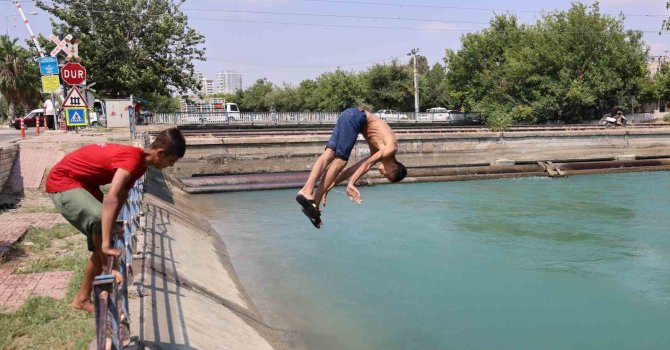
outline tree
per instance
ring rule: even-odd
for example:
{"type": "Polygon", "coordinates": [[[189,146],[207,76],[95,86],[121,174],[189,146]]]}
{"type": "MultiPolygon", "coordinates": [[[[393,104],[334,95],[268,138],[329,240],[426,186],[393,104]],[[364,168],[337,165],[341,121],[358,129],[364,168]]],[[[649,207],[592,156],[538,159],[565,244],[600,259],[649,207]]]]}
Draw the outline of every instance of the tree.
{"type": "Polygon", "coordinates": [[[4,35],[0,37],[0,92],[7,104],[7,115],[10,117],[17,117],[17,110],[29,109],[33,107],[41,101],[40,86],[40,77],[37,65],[28,51],[17,44],[17,39],[10,39],[8,36],[4,35]]]}
{"type": "Polygon", "coordinates": [[[256,111],[254,112],[269,111],[270,106],[266,104],[266,97],[273,89],[273,84],[265,78],[261,79],[258,79],[254,84],[244,91],[242,98],[240,101],[240,108],[246,111],[256,111]]]}
{"type": "Polygon", "coordinates": [[[8,106],[6,101],[0,94],[0,123],[2,123],[6,121],[8,117],[8,106]]]}
{"type": "Polygon", "coordinates": [[[462,38],[463,48],[458,52],[447,52],[446,62],[448,66],[447,85],[450,100],[478,111],[492,127],[503,128],[514,122],[534,123],[552,121],[577,122],[638,96],[647,77],[646,64],[648,54],[640,31],[624,31],[623,26],[623,16],[614,17],[600,14],[597,2],[589,8],[580,3],[574,3],[569,10],[546,14],[536,24],[529,26],[517,25],[515,16],[496,16],[491,22],[491,26],[480,33],[468,34],[462,38]]]}
{"type": "Polygon", "coordinates": [[[277,87],[265,96],[265,104],[271,108],[274,107],[275,110],[284,112],[291,111],[300,111],[302,107],[298,90],[290,85],[285,83],[282,87],[277,87]]]}
{"type": "Polygon", "coordinates": [[[377,109],[385,109],[410,110],[413,103],[413,82],[411,72],[407,66],[399,64],[396,58],[389,64],[377,64],[360,74],[360,77],[365,90],[364,100],[377,109]]]}
{"type": "Polygon", "coordinates": [[[190,89],[195,90],[199,83],[194,76],[193,60],[204,60],[204,36],[189,27],[187,17],[181,10],[178,4],[170,0],[149,0],[145,1],[125,0],[53,0],[48,2],[37,0],[36,5],[62,21],[62,25],[58,25],[52,20],[53,33],[72,34],[75,39],[80,39],[79,54],[88,72],[88,81],[97,82],[96,89],[102,94],[110,97],[135,95],[144,96],[157,94],[167,96],[173,91],[184,93],[190,89]]]}
{"type": "Polygon", "coordinates": [[[652,83],[648,85],[652,88],[650,88],[650,96],[652,101],[670,101],[670,64],[666,63],[661,66],[659,70],[653,77],[652,83]]]}
{"type": "Polygon", "coordinates": [[[446,72],[444,66],[436,62],[426,73],[421,76],[419,80],[420,94],[420,109],[423,110],[434,107],[442,106],[443,107],[449,107],[453,109],[457,109],[461,106],[448,104],[445,82],[446,76],[446,72]]]}
{"type": "Polygon", "coordinates": [[[301,82],[297,89],[297,95],[299,103],[300,109],[307,111],[318,111],[318,102],[319,102],[315,96],[315,92],[317,87],[317,83],[313,80],[309,79],[301,82]]]}
{"type": "Polygon", "coordinates": [[[180,98],[175,96],[167,96],[155,94],[155,95],[146,96],[147,102],[145,108],[152,111],[160,113],[172,113],[180,111],[180,98]]]}
{"type": "Polygon", "coordinates": [[[316,109],[322,111],[340,111],[352,106],[364,103],[364,87],[358,75],[352,72],[348,72],[338,69],[334,72],[324,73],[316,79],[316,88],[312,97],[316,103],[316,109]]]}

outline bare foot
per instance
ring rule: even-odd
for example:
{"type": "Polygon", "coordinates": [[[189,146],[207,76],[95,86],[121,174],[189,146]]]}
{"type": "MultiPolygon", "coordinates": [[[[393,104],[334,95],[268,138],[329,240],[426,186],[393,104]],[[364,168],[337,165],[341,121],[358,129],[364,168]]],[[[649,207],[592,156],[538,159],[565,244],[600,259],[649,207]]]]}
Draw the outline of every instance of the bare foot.
{"type": "Polygon", "coordinates": [[[74,309],[87,311],[88,312],[92,314],[95,312],[93,303],[89,300],[81,301],[76,301],[76,300],[71,303],[71,307],[74,309]]]}
{"type": "Polygon", "coordinates": [[[315,197],[311,194],[308,194],[301,189],[297,194],[297,195],[301,195],[305,197],[305,198],[309,200],[313,200],[314,198],[315,197]]]}

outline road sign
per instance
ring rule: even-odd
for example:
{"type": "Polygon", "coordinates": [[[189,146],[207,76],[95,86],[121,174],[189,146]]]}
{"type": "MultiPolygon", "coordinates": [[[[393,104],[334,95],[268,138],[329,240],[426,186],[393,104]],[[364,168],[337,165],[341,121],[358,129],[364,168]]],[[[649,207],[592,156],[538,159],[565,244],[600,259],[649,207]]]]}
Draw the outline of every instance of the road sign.
{"type": "Polygon", "coordinates": [[[50,40],[56,44],[56,47],[51,51],[50,56],[51,56],[55,57],[61,50],[66,51],[67,43],[72,39],[72,35],[70,34],[66,35],[63,40],[60,40],[56,35],[52,34],[50,36],[50,40]]]}
{"type": "Polygon", "coordinates": [[[65,107],[66,125],[69,126],[88,126],[88,112],[86,107],[65,107]]]}
{"type": "Polygon", "coordinates": [[[56,93],[60,90],[59,79],[58,75],[45,75],[41,77],[43,93],[56,93]]]}
{"type": "Polygon", "coordinates": [[[58,75],[59,72],[57,59],[54,57],[41,57],[37,59],[39,60],[40,73],[43,75],[58,75]]]}
{"type": "Polygon", "coordinates": [[[86,79],[86,70],[81,64],[73,62],[69,62],[62,67],[61,74],[62,79],[63,78],[64,82],[70,85],[79,85],[83,83],[86,79]]]}
{"type": "Polygon", "coordinates": [[[85,108],[88,107],[86,100],[81,93],[77,87],[72,87],[63,102],[63,107],[81,107],[85,108]]]}

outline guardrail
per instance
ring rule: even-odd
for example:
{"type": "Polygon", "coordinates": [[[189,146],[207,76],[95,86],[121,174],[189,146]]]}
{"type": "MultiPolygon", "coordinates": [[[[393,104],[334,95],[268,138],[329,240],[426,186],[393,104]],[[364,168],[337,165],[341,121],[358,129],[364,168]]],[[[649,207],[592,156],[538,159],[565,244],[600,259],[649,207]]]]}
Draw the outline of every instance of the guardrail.
{"type": "MultiPolygon", "coordinates": [[[[305,124],[309,125],[334,124],[339,116],[340,112],[184,112],[180,113],[157,113],[147,121],[151,124],[184,125],[298,125],[305,124]]],[[[475,123],[479,120],[472,114],[431,113],[427,112],[421,113],[396,113],[376,114],[382,119],[388,122],[403,123],[475,123]]]]}
{"type": "Polygon", "coordinates": [[[136,234],[140,226],[140,211],[144,190],[144,177],[137,180],[129,192],[129,195],[120,213],[121,221],[117,222],[117,226],[113,235],[114,248],[119,249],[122,253],[118,258],[109,257],[102,274],[96,277],[93,283],[96,331],[96,350],[122,350],[124,342],[130,338],[130,318],[128,300],[128,285],[132,276],[132,265],[133,254],[136,250],[137,242],[136,234]],[[122,276],[122,282],[118,283],[115,274],[122,276]]]}

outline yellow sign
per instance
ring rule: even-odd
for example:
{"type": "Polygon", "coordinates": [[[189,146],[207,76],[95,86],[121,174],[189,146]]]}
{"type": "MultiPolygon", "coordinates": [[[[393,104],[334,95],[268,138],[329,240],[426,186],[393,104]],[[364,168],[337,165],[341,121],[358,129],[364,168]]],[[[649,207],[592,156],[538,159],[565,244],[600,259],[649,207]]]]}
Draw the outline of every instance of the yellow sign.
{"type": "Polygon", "coordinates": [[[55,93],[59,91],[60,89],[59,80],[59,76],[57,75],[46,75],[41,77],[43,92],[46,93],[55,93]]]}

